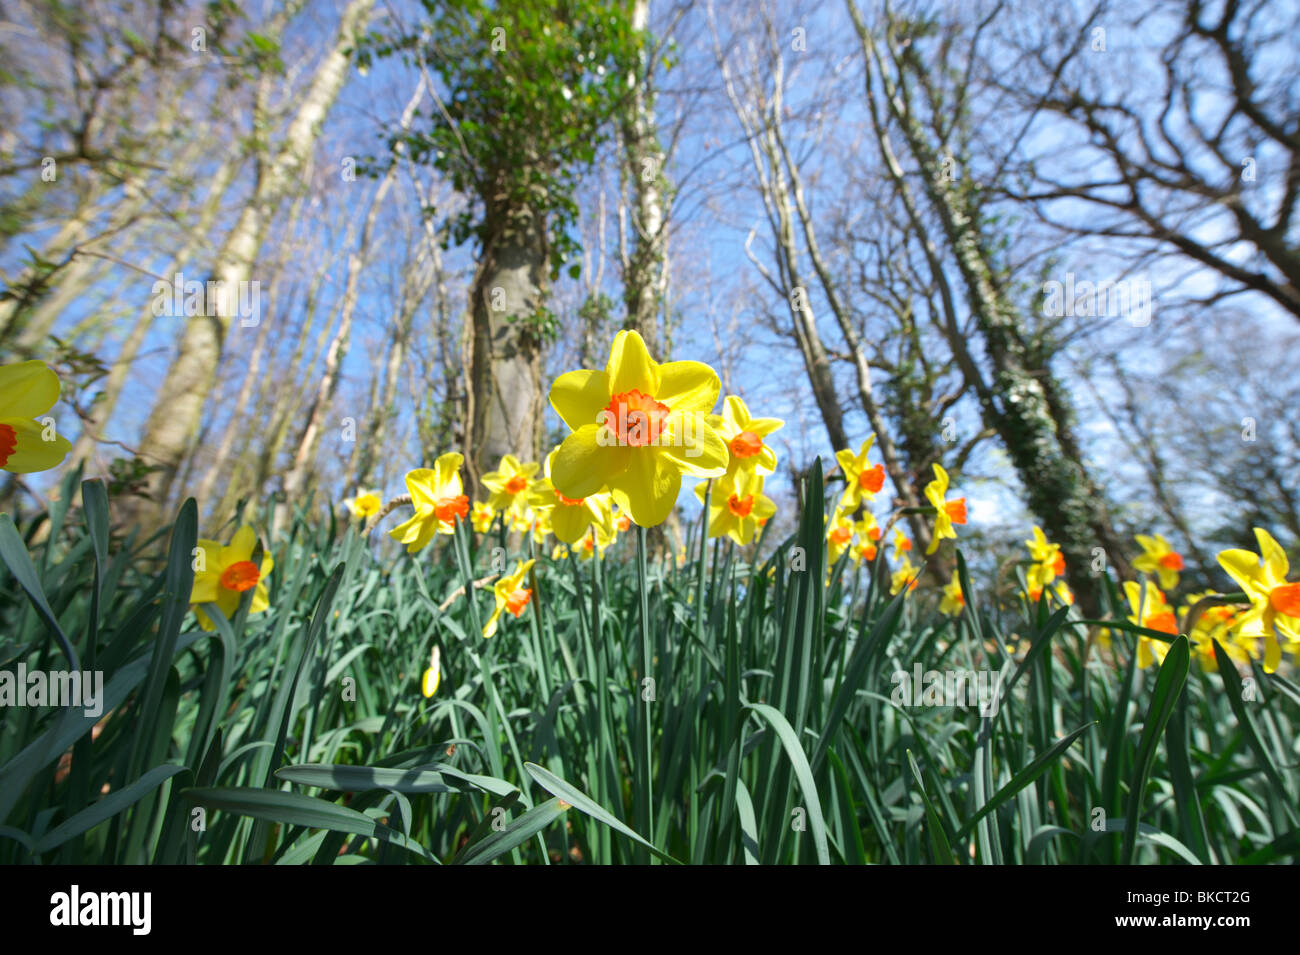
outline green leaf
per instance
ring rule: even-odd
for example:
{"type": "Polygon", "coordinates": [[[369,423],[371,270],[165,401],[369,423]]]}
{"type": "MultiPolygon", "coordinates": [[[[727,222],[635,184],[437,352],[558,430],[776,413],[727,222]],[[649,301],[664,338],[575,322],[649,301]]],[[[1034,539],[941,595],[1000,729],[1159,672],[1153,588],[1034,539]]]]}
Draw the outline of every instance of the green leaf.
{"type": "Polygon", "coordinates": [[[1136,850],[1136,836],[1143,798],[1155,757],[1156,749],[1187,677],[1190,659],[1190,648],[1186,637],[1180,635],[1174,641],[1160,667],[1151,701],[1147,711],[1128,801],[1121,864],[1132,865],[1136,850]]]}

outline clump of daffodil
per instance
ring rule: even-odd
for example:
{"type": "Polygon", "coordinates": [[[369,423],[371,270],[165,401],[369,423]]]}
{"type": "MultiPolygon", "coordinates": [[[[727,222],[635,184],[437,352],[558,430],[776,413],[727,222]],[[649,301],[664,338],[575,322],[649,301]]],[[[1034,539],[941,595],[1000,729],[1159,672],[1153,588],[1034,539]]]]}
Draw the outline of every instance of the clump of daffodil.
{"type": "Polygon", "coordinates": [[[1066,569],[1065,560],[1059,544],[1050,543],[1041,529],[1035,525],[1032,539],[1024,541],[1033,562],[1026,575],[1030,598],[1034,601],[1038,601],[1045,588],[1059,576],[1064,575],[1066,569]]]}
{"type": "Polygon", "coordinates": [[[464,520],[469,510],[468,498],[464,495],[459,470],[463,462],[463,454],[450,452],[438,457],[434,467],[413,470],[406,475],[405,481],[415,512],[410,519],[390,531],[390,536],[407,546],[408,553],[414,553],[426,546],[435,534],[453,535],[457,518],[464,520]]]}
{"type": "Polygon", "coordinates": [[[1250,599],[1251,605],[1236,618],[1235,627],[1240,638],[1263,638],[1265,644],[1264,668],[1268,673],[1274,672],[1281,659],[1282,649],[1278,639],[1279,632],[1288,643],[1300,643],[1300,582],[1288,582],[1289,563],[1284,550],[1266,530],[1257,526],[1254,530],[1261,555],[1242,549],[1227,549],[1218,555],[1219,563],[1250,599]]]}
{"type": "Polygon", "coordinates": [[[966,606],[959,579],[955,577],[943,589],[943,594],[939,608],[941,613],[950,616],[958,616],[966,606]]]}
{"type": "Polygon", "coordinates": [[[532,591],[523,585],[535,561],[531,559],[519,565],[513,573],[498,580],[494,584],[495,607],[483,629],[483,636],[490,639],[497,631],[499,619],[503,611],[509,612],[517,618],[521,617],[532,596],[532,591]]]}
{"type": "Polygon", "coordinates": [[[526,525],[531,522],[531,516],[528,512],[529,491],[540,466],[537,462],[521,462],[514,455],[506,454],[501,459],[497,470],[486,473],[482,478],[482,484],[490,492],[489,503],[495,511],[507,514],[526,525]]]}
{"type": "Polygon", "coordinates": [[[567,497],[579,500],[608,488],[620,508],[639,526],[656,526],[665,520],[676,505],[683,473],[704,479],[724,476],[730,459],[726,444],[706,419],[721,391],[718,376],[708,365],[693,361],[677,361],[660,364],[652,360],[638,332],[622,330],[615,338],[605,370],[584,369],[560,375],[550,390],[550,403],[572,431],[554,454],[551,477],[554,487],[567,497]]]}
{"type": "Polygon", "coordinates": [[[932,555],[937,549],[941,540],[946,538],[957,539],[953,524],[966,524],[967,518],[966,501],[964,497],[949,501],[945,500],[949,486],[949,476],[944,468],[937,463],[933,465],[935,477],[924,489],[925,496],[936,511],[934,536],[926,552],[932,555]]]}
{"type": "Polygon", "coordinates": [[[440,684],[441,679],[440,648],[435,644],[432,649],[429,668],[424,672],[421,683],[423,696],[428,699],[435,694],[440,684]]]}
{"type": "Polygon", "coordinates": [[[769,476],[775,472],[777,465],[776,454],[763,440],[784,426],[784,420],[772,418],[753,418],[743,400],[737,396],[729,395],[724,399],[722,415],[717,416],[711,415],[706,418],[726,444],[730,454],[727,476],[733,476],[738,470],[751,470],[762,476],[769,476]]]}
{"type": "Polygon", "coordinates": [[[866,501],[871,501],[882,488],[884,480],[884,470],[882,465],[868,466],[868,454],[874,443],[875,436],[873,432],[865,439],[856,455],[848,449],[843,449],[836,452],[836,459],[845,477],[846,485],[837,509],[850,513],[854,512],[866,501]]]}
{"type": "Polygon", "coordinates": [[[1136,540],[1143,550],[1142,554],[1133,560],[1133,568],[1137,571],[1158,576],[1160,587],[1166,590],[1172,590],[1178,586],[1179,574],[1184,568],[1183,556],[1176,552],[1163,536],[1136,535],[1136,540]]]}
{"type": "Polygon", "coordinates": [[[600,526],[609,534],[613,534],[615,523],[612,508],[612,497],[607,493],[597,493],[584,498],[568,498],[556,489],[550,476],[556,452],[552,451],[546,461],[546,476],[534,482],[529,498],[529,507],[548,522],[547,527],[558,539],[566,544],[575,544],[583,538],[593,526],[600,526]]]}
{"type": "Polygon", "coordinates": [[[358,488],[355,497],[344,499],[343,504],[349,510],[351,517],[355,520],[365,520],[380,512],[383,506],[381,493],[378,489],[366,490],[358,488]]]}
{"type": "MultiPolygon", "coordinates": [[[[1151,581],[1144,581],[1142,586],[1133,581],[1125,581],[1124,590],[1132,612],[1128,618],[1132,623],[1145,628],[1177,636],[1179,632],[1177,619],[1164,594],[1151,581]]],[[[1162,663],[1169,648],[1169,643],[1151,638],[1144,635],[1138,635],[1138,666],[1144,670],[1154,662],[1162,663]]]]}
{"type": "Polygon", "coordinates": [[[831,517],[827,531],[827,539],[829,550],[829,565],[834,565],[844,551],[849,548],[853,540],[855,525],[849,514],[837,509],[831,517]]]}
{"type": "Polygon", "coordinates": [[[61,384],[57,375],[41,361],[34,360],[0,367],[0,470],[21,474],[49,470],[61,464],[71,449],[71,442],[55,432],[53,425],[36,420],[46,415],[61,396],[61,384]]]}
{"type": "Polygon", "coordinates": [[[473,502],[470,520],[473,528],[479,534],[485,534],[490,530],[498,514],[489,502],[473,502]]]}
{"type": "Polygon", "coordinates": [[[905,556],[901,565],[891,574],[891,594],[897,595],[905,586],[909,592],[917,588],[919,569],[911,563],[910,557],[905,556]]]}
{"type": "Polygon", "coordinates": [[[199,604],[216,604],[227,619],[233,618],[246,591],[254,590],[249,613],[259,613],[270,607],[265,577],[272,571],[274,561],[269,554],[263,554],[260,565],[251,560],[259,539],[251,526],[241,526],[227,546],[213,540],[198,539],[194,563],[195,572],[190,602],[202,629],[208,631],[215,629],[215,624],[199,604]]]}
{"type": "MultiPolygon", "coordinates": [[[[753,541],[762,520],[766,520],[776,513],[776,504],[762,493],[764,480],[756,471],[742,469],[732,473],[715,483],[710,495],[708,537],[728,537],[744,547],[753,541]]],[[[705,493],[705,484],[696,486],[697,495],[703,503],[705,493]]]]}

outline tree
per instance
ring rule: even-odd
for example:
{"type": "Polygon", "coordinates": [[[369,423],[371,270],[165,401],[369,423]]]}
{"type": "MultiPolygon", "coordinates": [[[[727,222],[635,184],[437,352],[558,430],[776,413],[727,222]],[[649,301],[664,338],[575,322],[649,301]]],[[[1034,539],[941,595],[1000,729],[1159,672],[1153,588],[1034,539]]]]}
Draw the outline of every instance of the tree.
{"type": "Polygon", "coordinates": [[[428,126],[394,135],[394,145],[407,149],[414,161],[431,163],[473,202],[452,222],[451,239],[458,245],[472,238],[477,242],[477,268],[468,297],[473,336],[468,363],[466,461],[473,483],[507,452],[537,458],[547,390],[541,374],[544,350],[557,334],[556,319],[547,306],[547,288],[578,250],[571,231],[578,211],[572,195],[579,175],[594,159],[597,146],[635,82],[639,44],[623,7],[590,0],[559,3],[529,0],[496,6],[480,0],[424,0],[426,19],[419,29],[370,38],[364,57],[385,57],[403,51],[433,75],[437,108],[425,117],[428,126]]]}

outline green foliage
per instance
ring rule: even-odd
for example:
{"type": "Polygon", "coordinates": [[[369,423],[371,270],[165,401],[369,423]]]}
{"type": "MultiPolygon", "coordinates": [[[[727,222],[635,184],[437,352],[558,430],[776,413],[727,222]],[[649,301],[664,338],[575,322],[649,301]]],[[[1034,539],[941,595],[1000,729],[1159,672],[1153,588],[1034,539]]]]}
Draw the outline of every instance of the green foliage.
{"type": "MultiPolygon", "coordinates": [[[[925,592],[890,597],[885,564],[826,567],[821,506],[804,507],[796,531],[759,564],[691,534],[684,562],[660,565],[636,559],[634,534],[587,563],[538,557],[532,603],[486,642],[478,633],[492,600],[490,587],[457,595],[466,582],[499,573],[496,531],[477,539],[463,530],[416,557],[372,551],[354,526],[297,521],[275,549],[268,612],[250,616],[248,600],[232,620],[204,633],[187,610],[197,525],[192,501],[163,537],[141,544],[109,540],[110,503],[102,484],[85,482],[80,512],[69,508],[76,475],[69,475],[40,544],[0,515],[0,658],[6,671],[78,667],[104,672],[103,712],[43,705],[8,709],[0,726],[0,862],[448,864],[587,862],[794,863],[1286,862],[1297,857],[1296,768],[1283,742],[1295,738],[1300,690],[1258,671],[1252,694],[1235,674],[1209,675],[1188,663],[1187,639],[1178,637],[1158,672],[1133,666],[1134,635],[1117,623],[1111,633],[1114,658],[1098,653],[1075,609],[989,607],[958,560],[967,610],[955,620],[936,615],[925,592]],[[922,670],[1000,670],[1004,675],[997,709],[912,705],[896,697],[896,673],[922,670]],[[443,685],[426,701],[418,689],[434,643],[442,649],[443,685]],[[1028,641],[1029,650],[1012,658],[1006,647],[1028,641]]],[[[822,502],[821,463],[815,463],[801,493],[805,502],[822,502]]]]}
{"type": "Polygon", "coordinates": [[[358,65],[365,70],[374,59],[396,55],[427,67],[440,84],[441,107],[430,110],[428,129],[415,129],[394,139],[392,146],[403,144],[414,161],[429,163],[448,176],[457,191],[487,200],[463,212],[453,225],[451,239],[459,244],[473,236],[485,241],[503,229],[522,227],[501,217],[524,212],[548,222],[552,230],[551,267],[554,276],[579,248],[571,233],[578,211],[573,195],[580,172],[593,161],[614,111],[629,92],[628,77],[636,66],[640,40],[631,27],[624,6],[603,0],[577,0],[558,4],[545,0],[529,0],[500,4],[476,0],[424,0],[427,18],[416,32],[371,36],[358,48],[358,65]]]}

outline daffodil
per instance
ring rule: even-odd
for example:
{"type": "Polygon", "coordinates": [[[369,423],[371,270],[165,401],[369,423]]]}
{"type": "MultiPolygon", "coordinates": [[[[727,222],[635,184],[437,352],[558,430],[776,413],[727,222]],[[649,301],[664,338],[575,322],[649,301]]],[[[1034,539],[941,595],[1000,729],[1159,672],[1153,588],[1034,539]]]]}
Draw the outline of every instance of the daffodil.
{"type": "Polygon", "coordinates": [[[769,476],[775,472],[777,465],[776,455],[763,439],[783,427],[784,421],[780,419],[751,417],[745,402],[737,396],[729,395],[724,399],[723,413],[719,416],[710,415],[707,420],[715,428],[730,452],[728,474],[733,475],[739,470],[751,470],[762,476],[769,476]]]}
{"type": "Polygon", "coordinates": [[[1182,556],[1176,552],[1163,536],[1136,535],[1137,542],[1143,549],[1143,554],[1133,560],[1133,568],[1138,571],[1157,576],[1161,587],[1165,590],[1172,590],[1178,585],[1179,573],[1185,568],[1182,556]]]}
{"type": "Polygon", "coordinates": [[[53,425],[36,420],[47,414],[60,397],[61,385],[57,375],[41,361],[34,360],[0,367],[0,470],[21,474],[49,470],[61,464],[71,449],[71,442],[55,432],[53,425]]]}
{"type": "Polygon", "coordinates": [[[891,559],[898,560],[900,555],[909,552],[913,549],[913,545],[911,541],[902,531],[900,527],[895,527],[892,543],[893,550],[891,559]]]}
{"type": "Polygon", "coordinates": [[[517,618],[521,617],[532,596],[532,591],[524,586],[524,582],[535,561],[531,559],[519,565],[515,572],[494,582],[495,607],[483,629],[483,636],[490,639],[497,631],[499,619],[503,611],[507,611],[517,618]]]}
{"type": "Polygon", "coordinates": [[[440,651],[438,646],[434,645],[431,653],[430,666],[424,673],[422,679],[422,693],[425,698],[431,698],[436,692],[441,682],[440,651]]]}
{"type": "MultiPolygon", "coordinates": [[[[764,480],[756,471],[739,470],[716,483],[710,495],[708,537],[727,536],[744,547],[754,540],[760,521],[771,517],[776,511],[776,504],[762,493],[764,480]]],[[[705,493],[705,483],[696,486],[696,493],[703,503],[705,493]]]]}
{"type": "Polygon", "coordinates": [[[592,526],[599,525],[612,533],[614,525],[611,496],[607,493],[599,493],[577,499],[566,497],[556,489],[550,476],[556,452],[552,451],[546,462],[546,476],[534,482],[529,498],[529,505],[534,512],[543,516],[547,522],[547,528],[561,541],[567,544],[577,544],[592,526]]]}
{"type": "Polygon", "coordinates": [[[215,629],[215,624],[199,604],[216,604],[227,619],[233,618],[246,591],[254,590],[249,613],[259,613],[270,607],[265,577],[272,571],[274,561],[269,554],[263,554],[260,565],[251,560],[258,538],[252,527],[242,525],[227,546],[213,540],[199,539],[194,564],[195,573],[190,601],[202,629],[208,631],[215,629]]]}
{"type": "Polygon", "coordinates": [[[959,579],[955,577],[942,589],[943,596],[940,603],[940,612],[950,616],[958,616],[966,606],[959,579]]]}
{"type": "MultiPolygon", "coordinates": [[[[1132,623],[1145,628],[1162,632],[1175,636],[1179,633],[1177,619],[1164,594],[1151,581],[1145,581],[1142,587],[1135,581],[1125,581],[1124,590],[1132,612],[1128,618],[1132,623]]],[[[1139,634],[1138,643],[1138,666],[1145,669],[1154,662],[1163,662],[1170,644],[1139,634]]]]}
{"type": "Polygon", "coordinates": [[[382,508],[383,504],[380,490],[364,490],[359,488],[355,497],[344,499],[343,503],[348,509],[353,519],[364,520],[378,513],[382,508]]]}
{"type": "Polygon", "coordinates": [[[489,503],[495,511],[508,514],[526,523],[531,523],[531,517],[527,514],[529,493],[533,480],[539,469],[538,462],[520,462],[514,455],[506,454],[501,459],[497,470],[485,473],[481,482],[490,493],[489,503]]]}
{"type": "Polygon", "coordinates": [[[1289,563],[1285,551],[1266,530],[1257,526],[1254,530],[1261,556],[1242,549],[1223,550],[1218,556],[1219,563],[1251,600],[1251,606],[1236,619],[1236,631],[1239,636],[1262,638],[1265,642],[1265,671],[1273,673],[1281,660],[1281,648],[1278,638],[1279,632],[1289,642],[1300,642],[1300,582],[1288,582],[1289,563]]]}
{"type": "Polygon", "coordinates": [[[473,502],[471,516],[471,523],[475,531],[481,534],[487,533],[491,528],[498,514],[489,502],[473,502]]]}
{"type": "Polygon", "coordinates": [[[453,535],[456,518],[463,519],[468,515],[469,505],[468,498],[464,495],[459,470],[463,462],[463,455],[451,451],[439,457],[432,468],[415,469],[406,475],[405,482],[411,497],[415,512],[410,519],[390,531],[390,536],[407,546],[408,553],[414,553],[426,546],[435,534],[453,535]]]}
{"type": "MultiPolygon", "coordinates": [[[[1220,644],[1231,661],[1239,665],[1247,665],[1259,640],[1255,638],[1241,638],[1234,630],[1240,608],[1230,605],[1213,605],[1203,609],[1192,625],[1189,634],[1198,662],[1208,672],[1217,672],[1219,663],[1214,646],[1215,640],[1220,644]]],[[[1212,590],[1188,596],[1181,612],[1185,618],[1200,600],[1215,594],[1212,590]]]]}
{"type": "Polygon", "coordinates": [[[850,549],[850,554],[856,565],[865,560],[869,562],[874,561],[878,554],[878,546],[873,540],[865,539],[850,549]]]}
{"type": "Polygon", "coordinates": [[[1049,542],[1041,528],[1034,526],[1032,539],[1024,541],[1033,562],[1026,575],[1030,596],[1033,601],[1037,601],[1046,587],[1066,571],[1065,560],[1059,544],[1049,542]]]}
{"type": "Polygon", "coordinates": [[[829,564],[833,565],[851,544],[854,536],[854,521],[846,514],[837,510],[832,516],[827,532],[827,540],[829,547],[829,564]]]}
{"type": "Polygon", "coordinates": [[[722,477],[730,461],[727,446],[705,417],[716,402],[721,386],[717,375],[708,365],[693,361],[677,361],[660,364],[651,359],[638,332],[623,331],[616,335],[605,370],[584,369],[560,375],[550,390],[550,403],[572,431],[555,453],[551,477],[554,487],[567,497],[578,500],[608,489],[621,509],[640,527],[662,524],[676,505],[683,473],[702,478],[722,477]]]}
{"type": "Polygon", "coordinates": [[[841,498],[838,508],[849,513],[856,511],[864,501],[874,500],[875,494],[882,490],[884,479],[884,470],[882,465],[868,466],[868,454],[874,442],[875,436],[873,432],[865,439],[856,455],[846,448],[836,452],[836,459],[845,476],[846,486],[841,498]]]}
{"type": "Polygon", "coordinates": [[[933,554],[937,549],[941,540],[945,538],[957,539],[953,524],[966,524],[967,520],[966,502],[964,497],[947,502],[946,497],[949,486],[949,478],[945,469],[937,463],[933,465],[935,477],[924,489],[926,498],[936,510],[935,529],[932,541],[927,550],[927,554],[933,554]]]}
{"type": "Polygon", "coordinates": [[[917,587],[917,577],[919,569],[912,564],[909,557],[904,557],[903,563],[891,574],[891,594],[898,594],[905,586],[909,592],[917,587]]]}

